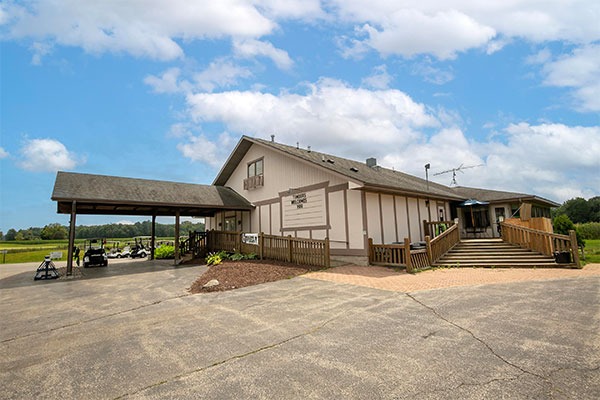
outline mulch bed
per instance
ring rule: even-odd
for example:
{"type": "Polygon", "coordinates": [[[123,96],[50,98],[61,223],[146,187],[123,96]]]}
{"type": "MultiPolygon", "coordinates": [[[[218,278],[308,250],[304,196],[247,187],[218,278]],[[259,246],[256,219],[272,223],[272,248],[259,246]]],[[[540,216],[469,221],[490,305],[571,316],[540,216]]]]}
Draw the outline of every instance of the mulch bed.
{"type": "Polygon", "coordinates": [[[232,261],[227,260],[221,264],[209,267],[208,271],[203,274],[193,283],[189,289],[191,293],[199,293],[223,291],[291,278],[308,272],[322,269],[324,267],[316,266],[312,266],[269,260],[254,260],[232,261]],[[219,280],[219,285],[206,288],[202,288],[206,283],[214,279],[219,280]]]}

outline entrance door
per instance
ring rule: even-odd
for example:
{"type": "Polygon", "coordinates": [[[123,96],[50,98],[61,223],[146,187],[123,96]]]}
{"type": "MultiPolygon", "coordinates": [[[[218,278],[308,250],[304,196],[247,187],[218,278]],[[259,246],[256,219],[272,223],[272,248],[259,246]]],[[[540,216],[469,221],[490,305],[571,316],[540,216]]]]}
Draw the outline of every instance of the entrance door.
{"type": "Polygon", "coordinates": [[[438,211],[438,220],[440,221],[444,221],[446,216],[445,213],[445,208],[443,204],[439,204],[437,205],[438,211]]]}
{"type": "Polygon", "coordinates": [[[495,220],[496,222],[494,228],[494,236],[496,237],[500,237],[501,235],[500,220],[501,216],[503,221],[505,218],[505,208],[503,207],[497,207],[494,209],[495,213],[495,220]]]}

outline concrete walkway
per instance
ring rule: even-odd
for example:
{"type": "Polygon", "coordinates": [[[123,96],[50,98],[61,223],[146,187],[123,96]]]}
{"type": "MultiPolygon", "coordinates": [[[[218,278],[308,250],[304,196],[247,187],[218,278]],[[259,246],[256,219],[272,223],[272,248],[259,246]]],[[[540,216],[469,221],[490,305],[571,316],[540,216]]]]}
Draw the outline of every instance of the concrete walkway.
{"type": "Polygon", "coordinates": [[[422,271],[416,274],[410,274],[402,270],[376,266],[359,266],[351,265],[332,268],[324,271],[314,272],[303,276],[307,278],[329,281],[386,290],[402,292],[409,292],[449,287],[499,283],[530,281],[600,275],[600,264],[588,264],[582,269],[544,268],[471,268],[467,267],[459,268],[446,268],[422,271]]]}

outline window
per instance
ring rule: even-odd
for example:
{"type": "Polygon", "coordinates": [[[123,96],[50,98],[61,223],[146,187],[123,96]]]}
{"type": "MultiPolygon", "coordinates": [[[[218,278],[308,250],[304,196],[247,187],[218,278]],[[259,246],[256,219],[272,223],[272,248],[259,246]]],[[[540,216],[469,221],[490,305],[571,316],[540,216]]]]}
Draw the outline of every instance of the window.
{"type": "Polygon", "coordinates": [[[248,178],[252,178],[251,177],[263,175],[263,161],[264,160],[260,159],[248,164],[248,178]]]}
{"type": "Polygon", "coordinates": [[[505,217],[505,211],[504,207],[497,207],[499,208],[495,208],[496,222],[499,222],[500,217],[505,217]]]}
{"type": "Polygon", "coordinates": [[[487,206],[486,208],[473,208],[471,211],[471,207],[465,207],[463,210],[464,224],[465,228],[485,228],[490,226],[487,206]]]}
{"type": "Polygon", "coordinates": [[[235,216],[230,216],[232,217],[226,217],[225,220],[225,231],[235,231],[236,229],[235,220],[235,216]]]}

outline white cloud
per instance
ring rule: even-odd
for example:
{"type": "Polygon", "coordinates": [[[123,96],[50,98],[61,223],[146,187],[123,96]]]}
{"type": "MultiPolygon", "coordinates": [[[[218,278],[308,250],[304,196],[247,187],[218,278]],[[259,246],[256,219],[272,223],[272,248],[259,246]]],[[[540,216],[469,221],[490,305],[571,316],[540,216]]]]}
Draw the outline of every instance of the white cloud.
{"type": "Polygon", "coordinates": [[[121,221],[117,221],[116,224],[128,225],[132,225],[136,224],[132,221],[128,220],[119,220],[121,221]]]}
{"type": "Polygon", "coordinates": [[[0,147],[0,159],[4,159],[9,157],[11,155],[2,147],[0,147]]]}
{"type": "MultiPolygon", "coordinates": [[[[226,37],[258,37],[271,33],[276,26],[276,22],[265,16],[252,1],[236,0],[202,1],[174,0],[169,1],[155,0],[132,0],[116,2],[109,2],[90,0],[37,0],[25,6],[10,3],[4,7],[5,18],[8,36],[16,39],[27,38],[35,38],[37,42],[47,41],[61,45],[82,47],[86,52],[98,54],[108,52],[118,53],[123,52],[159,60],[171,60],[183,56],[183,51],[177,40],[190,40],[226,37]]],[[[279,15],[283,15],[285,10],[281,7],[273,9],[279,15]]],[[[297,14],[302,15],[300,9],[297,14]]]]}
{"type": "Polygon", "coordinates": [[[441,59],[452,58],[458,53],[475,48],[484,48],[488,54],[499,50],[513,39],[522,39],[535,43],[562,41],[573,43],[590,43],[600,39],[600,3],[594,0],[553,1],[521,0],[508,1],[500,0],[493,1],[449,0],[441,2],[437,0],[427,0],[396,2],[385,0],[331,0],[333,12],[339,20],[357,24],[368,37],[355,40],[354,45],[365,51],[361,46],[366,44],[383,54],[397,54],[409,57],[416,54],[431,54],[441,59]]]}
{"type": "Polygon", "coordinates": [[[451,71],[438,68],[432,66],[430,58],[426,58],[425,61],[418,63],[414,63],[411,73],[414,75],[418,75],[422,76],[425,81],[438,85],[442,85],[454,79],[454,75],[451,71]]]}
{"type": "Polygon", "coordinates": [[[226,132],[221,133],[216,141],[212,141],[202,134],[198,136],[189,136],[187,140],[178,144],[177,147],[184,157],[188,158],[193,162],[198,162],[205,163],[215,168],[220,168],[232,149],[235,140],[226,132]]]}
{"type": "Polygon", "coordinates": [[[387,73],[387,69],[386,65],[381,65],[374,68],[373,74],[363,79],[362,82],[365,85],[377,89],[385,89],[389,87],[389,85],[393,79],[391,75],[387,73]]]}
{"type": "Polygon", "coordinates": [[[144,83],[152,87],[153,91],[157,93],[176,93],[180,92],[185,93],[192,91],[192,89],[200,89],[204,91],[212,91],[217,88],[222,87],[228,87],[237,84],[240,78],[247,78],[252,76],[252,72],[247,68],[233,64],[230,60],[224,59],[217,59],[212,62],[204,69],[199,72],[192,73],[188,71],[189,79],[182,78],[183,73],[180,68],[174,67],[168,69],[158,76],[148,75],[144,78],[144,83]]]}
{"type": "Polygon", "coordinates": [[[23,169],[34,172],[55,172],[59,170],[67,170],[75,168],[76,166],[84,163],[84,160],[78,159],[74,153],[68,151],[66,147],[60,142],[56,140],[47,138],[48,139],[30,139],[26,140],[20,150],[21,160],[17,163],[23,169]]]}
{"type": "MultiPolygon", "coordinates": [[[[407,95],[397,90],[370,90],[351,87],[339,81],[321,78],[317,83],[307,85],[307,93],[300,94],[284,91],[276,95],[251,91],[235,91],[191,94],[187,96],[188,111],[194,123],[215,122],[224,124],[230,134],[213,142],[208,136],[196,136],[178,147],[186,156],[194,160],[207,163],[218,169],[226,156],[221,149],[231,149],[234,136],[242,133],[265,138],[274,133],[277,141],[294,145],[298,140],[303,148],[310,144],[313,149],[360,160],[373,156],[378,158],[381,164],[419,176],[423,176],[423,164],[432,163],[432,173],[460,165],[486,165],[468,170],[458,177],[459,184],[533,193],[561,201],[574,193],[597,194],[600,187],[600,126],[585,127],[548,123],[533,125],[525,123],[513,124],[495,130],[495,134],[481,141],[470,140],[461,128],[460,116],[450,110],[432,108],[415,102],[407,95]]],[[[440,183],[449,184],[451,176],[435,177],[440,183]]]]}
{"type": "Polygon", "coordinates": [[[542,73],[545,77],[543,81],[545,85],[561,87],[569,87],[574,89],[572,93],[577,103],[576,107],[582,111],[600,111],[600,44],[594,44],[575,49],[571,54],[560,57],[552,61],[548,61],[549,56],[544,60],[542,56],[542,62],[546,62],[542,69],[542,73]]]}
{"type": "Polygon", "coordinates": [[[276,48],[269,42],[260,41],[255,39],[248,39],[240,40],[238,39],[233,41],[234,52],[238,56],[248,58],[259,56],[264,56],[269,58],[281,69],[289,69],[293,66],[293,62],[286,51],[276,48]]]}

